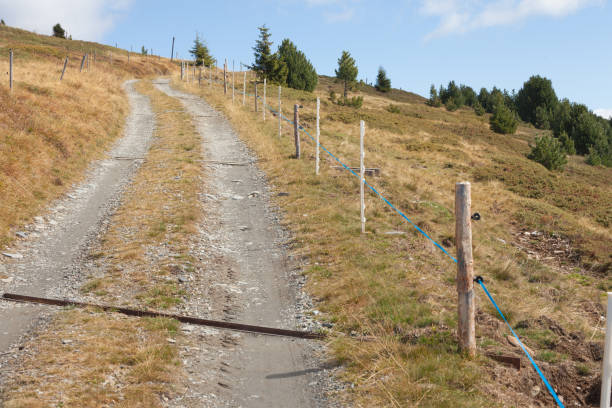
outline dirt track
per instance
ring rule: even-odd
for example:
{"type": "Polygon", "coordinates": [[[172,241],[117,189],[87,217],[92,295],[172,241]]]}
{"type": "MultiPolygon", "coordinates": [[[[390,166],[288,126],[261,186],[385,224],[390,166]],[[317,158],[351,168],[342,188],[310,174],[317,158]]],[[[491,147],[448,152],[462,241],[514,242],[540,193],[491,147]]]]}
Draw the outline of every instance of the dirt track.
{"type": "MultiPolygon", "coordinates": [[[[222,275],[229,270],[230,279],[228,283],[232,299],[223,318],[247,323],[285,328],[298,328],[297,314],[298,278],[293,272],[289,258],[283,246],[288,237],[279,224],[277,214],[270,204],[268,187],[264,176],[254,164],[255,158],[238,138],[227,120],[200,98],[174,90],[167,81],[156,81],[156,87],[169,95],[180,99],[192,117],[202,138],[210,190],[206,196],[210,204],[206,221],[209,241],[207,255],[221,261],[206,273],[222,275]],[[224,165],[217,162],[238,163],[242,165],[224,165]]],[[[189,354],[185,360],[194,377],[210,369],[209,354],[221,356],[219,363],[223,365],[221,390],[217,393],[215,403],[219,406],[270,407],[305,407],[328,406],[321,389],[326,383],[327,369],[317,356],[318,351],[311,341],[234,333],[229,341],[221,344],[221,349],[189,354]]],[[[188,388],[195,394],[200,383],[204,395],[209,385],[194,378],[188,388]]],[[[184,406],[186,399],[180,399],[175,406],[184,406]]],[[[197,406],[197,398],[192,398],[190,406],[197,406]]]]}

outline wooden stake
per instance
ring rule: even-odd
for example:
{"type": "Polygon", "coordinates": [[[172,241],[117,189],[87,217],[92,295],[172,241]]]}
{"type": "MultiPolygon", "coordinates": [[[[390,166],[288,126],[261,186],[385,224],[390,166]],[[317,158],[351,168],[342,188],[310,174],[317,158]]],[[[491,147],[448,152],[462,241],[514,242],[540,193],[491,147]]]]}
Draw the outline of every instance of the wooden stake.
{"type": "Polygon", "coordinates": [[[316,144],[315,167],[315,174],[319,176],[320,164],[320,99],[321,98],[317,97],[316,106],[316,144]]]}
{"type": "Polygon", "coordinates": [[[175,38],[173,35],[172,41],[171,58],[171,62],[173,61],[174,53],[174,48],[175,38]]]}
{"type": "Polygon", "coordinates": [[[278,122],[279,132],[279,138],[281,138],[282,134],[282,114],[281,95],[281,90],[282,88],[279,84],[278,89],[278,107],[279,105],[278,112],[278,116],[279,124],[278,122]]]}
{"type": "Polygon", "coordinates": [[[246,79],[247,73],[248,72],[244,71],[243,82],[243,99],[242,103],[244,107],[246,100],[246,79]]]}
{"type": "Polygon", "coordinates": [[[128,65],[130,62],[130,51],[127,51],[128,61],[128,65]]]}
{"type": "Polygon", "coordinates": [[[266,104],[266,91],[267,87],[266,82],[266,78],[264,78],[263,89],[263,102],[262,106],[263,118],[264,122],[266,118],[266,109],[267,111],[266,104]]]}
{"type": "Polygon", "coordinates": [[[232,61],[232,104],[234,104],[235,94],[235,63],[233,59],[232,61]]]}
{"type": "Polygon", "coordinates": [[[212,64],[209,68],[209,87],[212,87],[212,64]]]}
{"type": "Polygon", "coordinates": [[[612,292],[607,292],[607,306],[606,325],[606,329],[602,367],[602,379],[601,386],[600,407],[610,408],[610,404],[612,381],[612,322],[610,321],[612,318],[612,292]]]}
{"type": "Polygon", "coordinates": [[[300,154],[300,147],[299,126],[299,112],[298,114],[299,105],[295,104],[294,107],[294,137],[296,153],[296,159],[300,159],[301,155],[300,154]]]}
{"type": "Polygon", "coordinates": [[[62,80],[65,73],[66,68],[67,66],[68,60],[68,56],[67,56],[64,63],[62,72],[60,77],[60,81],[62,80]]]}
{"type": "Polygon", "coordinates": [[[87,54],[84,54],[82,58],[81,64],[80,67],[80,71],[78,72],[82,72],[85,62],[87,54]]]}
{"type": "Polygon", "coordinates": [[[224,95],[228,94],[227,93],[227,74],[226,76],[227,69],[227,59],[225,59],[223,72],[224,78],[223,76],[224,91],[224,95]]]}
{"type": "Polygon", "coordinates": [[[365,155],[364,148],[365,123],[362,119],[360,122],[360,198],[361,228],[361,232],[365,234],[365,224],[366,220],[365,215],[365,193],[364,189],[365,185],[365,170],[364,159],[365,155]]]}
{"type": "Polygon", "coordinates": [[[475,309],[473,284],[473,263],[472,244],[471,221],[471,187],[469,182],[456,183],[455,202],[456,234],[455,240],[457,247],[457,273],[458,309],[458,333],[460,349],[472,357],[475,355],[476,348],[475,335],[475,309]]]}
{"type": "Polygon", "coordinates": [[[255,80],[254,85],[254,96],[255,112],[258,112],[258,103],[257,96],[258,98],[257,91],[257,83],[255,80]]]}
{"type": "Polygon", "coordinates": [[[198,87],[201,87],[202,71],[202,67],[199,67],[198,83],[198,87]]]}
{"type": "Polygon", "coordinates": [[[11,92],[13,89],[13,51],[11,48],[9,51],[9,86],[11,92]]]}

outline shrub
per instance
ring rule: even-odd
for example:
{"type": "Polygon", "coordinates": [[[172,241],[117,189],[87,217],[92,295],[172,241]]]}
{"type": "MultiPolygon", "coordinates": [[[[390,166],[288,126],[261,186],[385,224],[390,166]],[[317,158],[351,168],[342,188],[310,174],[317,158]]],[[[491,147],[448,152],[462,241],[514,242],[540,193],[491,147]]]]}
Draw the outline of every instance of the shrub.
{"type": "Polygon", "coordinates": [[[392,104],[390,104],[387,108],[387,109],[390,113],[394,113],[398,114],[401,113],[400,107],[396,105],[392,104]]]}
{"type": "Polygon", "coordinates": [[[492,130],[497,133],[506,134],[515,134],[518,124],[515,114],[503,104],[498,104],[493,115],[492,115],[490,119],[490,123],[492,130]]]}
{"type": "Polygon", "coordinates": [[[481,116],[485,114],[485,110],[478,100],[477,99],[474,103],[474,110],[476,114],[476,115],[481,116]]]}
{"type": "Polygon", "coordinates": [[[344,98],[338,99],[337,104],[343,106],[347,106],[359,109],[360,108],[362,107],[363,103],[363,97],[361,96],[355,96],[357,97],[348,98],[344,98]]]}
{"type": "Polygon", "coordinates": [[[379,70],[377,75],[377,79],[375,87],[377,91],[384,92],[389,92],[391,89],[391,81],[387,76],[386,72],[383,67],[379,67],[379,70]]]}
{"type": "Polygon", "coordinates": [[[553,137],[549,136],[544,136],[542,137],[536,138],[535,143],[530,154],[526,157],[541,164],[549,170],[562,170],[567,162],[565,150],[560,141],[553,137]]]}

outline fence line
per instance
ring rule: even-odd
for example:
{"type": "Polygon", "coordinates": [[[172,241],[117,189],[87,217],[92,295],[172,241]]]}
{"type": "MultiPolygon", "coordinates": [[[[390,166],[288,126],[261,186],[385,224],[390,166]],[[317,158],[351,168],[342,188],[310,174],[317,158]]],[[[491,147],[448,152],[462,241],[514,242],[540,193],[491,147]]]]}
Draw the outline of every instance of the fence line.
{"type": "MultiPolygon", "coordinates": [[[[370,184],[364,178],[349,167],[320,143],[319,138],[319,122],[317,121],[317,139],[313,138],[304,127],[299,125],[298,108],[297,103],[294,107],[294,114],[295,120],[293,121],[283,116],[279,109],[278,113],[270,107],[264,104],[263,110],[269,109],[273,113],[277,114],[283,119],[289,123],[293,124],[295,129],[296,151],[297,158],[299,158],[299,129],[308,136],[316,145],[322,149],[345,169],[355,176],[363,180],[363,184],[369,188],[372,192],[403,218],[407,221],[420,233],[424,236],[449,257],[453,262],[458,263],[457,259],[451,255],[439,244],[413,222],[400,210],[370,184]]],[[[482,277],[479,276],[472,280],[479,284],[492,304],[515,338],[536,372],[544,383],[548,391],[560,408],[566,408],[561,400],[542,372],[537,364],[527,350],[486,287],[482,277]]],[[[259,98],[255,92],[255,101],[259,98]]],[[[318,120],[318,108],[317,110],[317,118],[318,120]]]]}

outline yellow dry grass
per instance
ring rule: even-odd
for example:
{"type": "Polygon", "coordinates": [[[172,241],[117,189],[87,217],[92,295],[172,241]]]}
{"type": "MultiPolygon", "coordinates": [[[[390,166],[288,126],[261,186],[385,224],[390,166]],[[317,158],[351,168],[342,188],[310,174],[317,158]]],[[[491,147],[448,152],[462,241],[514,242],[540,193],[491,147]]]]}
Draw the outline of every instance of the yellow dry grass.
{"type": "MultiPolygon", "coordinates": [[[[611,283],[602,272],[609,268],[610,218],[610,169],[589,167],[579,158],[572,158],[565,173],[553,174],[525,158],[529,143],[539,131],[522,125],[515,136],[501,136],[489,131],[486,117],[479,118],[470,110],[451,112],[429,107],[416,97],[388,100],[401,108],[399,114],[388,112],[381,96],[367,96],[361,111],[330,104],[326,93],[338,85],[326,81],[313,94],[283,89],[283,112],[292,120],[294,102],[305,106],[299,111],[302,122],[314,136],[314,95],[321,96],[321,143],[348,165],[359,166],[359,119],[366,120],[366,166],[381,168],[381,178],[369,178],[375,187],[431,236],[454,254],[454,185],[456,181],[471,180],[473,210],[481,213],[484,219],[474,225],[474,250],[477,273],[484,276],[488,286],[513,324],[547,315],[569,331],[602,337],[598,326],[602,296],[611,283]],[[524,229],[539,231],[549,238],[562,237],[581,253],[581,262],[522,245],[516,235],[524,229]],[[574,201],[577,190],[582,201],[574,201]]],[[[456,325],[455,264],[373,195],[367,194],[367,234],[360,235],[358,178],[332,167],[339,164],[322,152],[321,176],[314,176],[314,145],[301,133],[303,160],[295,160],[291,125],[283,121],[283,137],[278,137],[278,119],[269,114],[264,124],[261,112],[254,114],[252,95],[243,109],[241,94],[231,103],[231,87],[226,97],[219,85],[190,83],[174,78],[172,86],[201,95],[227,115],[236,130],[255,152],[274,189],[290,193],[277,199],[285,213],[284,223],[295,235],[291,250],[306,263],[305,272],[309,277],[308,289],[320,302],[318,307],[339,332],[375,335],[376,341],[361,343],[344,334],[332,342],[333,353],[347,368],[344,378],[355,385],[348,398],[354,406],[485,407],[498,406],[523,406],[531,402],[530,388],[522,388],[518,379],[509,389],[492,379],[497,366],[483,356],[471,361],[458,354],[454,332],[456,325]],[[386,235],[393,230],[405,231],[406,235],[386,235]]],[[[506,330],[482,292],[477,288],[479,315],[477,330],[479,352],[521,353],[506,343],[506,330]]],[[[524,330],[524,341],[538,352],[548,350],[535,331],[524,330]]],[[[277,88],[269,87],[267,104],[277,109],[277,88]]],[[[545,373],[557,372],[557,364],[539,361],[545,373]]],[[[520,378],[538,381],[530,367],[520,372],[520,378]]],[[[574,366],[580,363],[560,353],[560,362],[574,366]]],[[[559,380],[558,387],[571,386],[572,381],[559,380]]],[[[591,372],[597,372],[597,363],[588,361],[591,372]]],[[[553,402],[541,393],[540,401],[553,402]]]]}
{"type": "Polygon", "coordinates": [[[111,48],[91,43],[62,40],[0,25],[0,64],[3,72],[8,72],[8,48],[14,51],[13,92],[9,92],[8,75],[1,77],[0,94],[0,248],[6,245],[14,238],[14,231],[25,224],[42,211],[49,202],[58,197],[83,177],[83,172],[93,159],[100,158],[121,133],[127,112],[127,98],[122,89],[123,80],[133,77],[140,77],[168,72],[171,66],[167,60],[153,61],[134,59],[128,65],[121,50],[115,50],[114,62],[111,67],[108,53],[111,48]],[[96,63],[90,62],[88,72],[79,72],[82,54],[97,49],[96,63]],[[70,57],[64,80],[59,81],[65,55],[70,57]]]}

